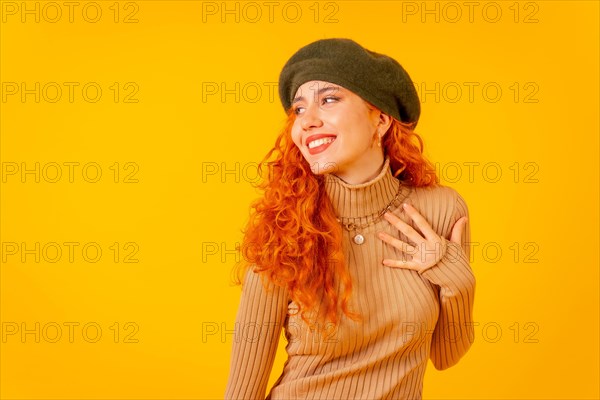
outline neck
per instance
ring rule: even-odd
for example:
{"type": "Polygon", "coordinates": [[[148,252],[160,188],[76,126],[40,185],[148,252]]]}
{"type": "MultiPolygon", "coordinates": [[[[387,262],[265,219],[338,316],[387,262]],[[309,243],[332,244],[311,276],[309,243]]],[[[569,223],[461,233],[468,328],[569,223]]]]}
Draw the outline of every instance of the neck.
{"type": "MultiPolygon", "coordinates": [[[[332,174],[325,174],[324,188],[330,199],[337,216],[344,218],[365,217],[378,213],[390,204],[398,192],[400,181],[392,175],[390,164],[389,156],[386,156],[383,165],[378,174],[366,182],[358,184],[351,184],[332,174]]],[[[403,186],[401,190],[405,192],[409,189],[403,186]]]]}
{"type": "Polygon", "coordinates": [[[364,183],[374,179],[379,174],[383,167],[385,161],[384,156],[381,152],[373,160],[373,157],[363,157],[361,161],[363,163],[358,165],[355,163],[352,170],[333,174],[346,183],[352,185],[364,183]]]}

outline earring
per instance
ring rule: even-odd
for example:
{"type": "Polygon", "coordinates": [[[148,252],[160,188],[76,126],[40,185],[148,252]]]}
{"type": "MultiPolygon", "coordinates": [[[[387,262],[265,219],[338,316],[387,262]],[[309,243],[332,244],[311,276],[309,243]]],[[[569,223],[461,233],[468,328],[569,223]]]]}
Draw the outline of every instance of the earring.
{"type": "Polygon", "coordinates": [[[381,146],[382,135],[378,135],[378,147],[382,147],[381,146]]]}

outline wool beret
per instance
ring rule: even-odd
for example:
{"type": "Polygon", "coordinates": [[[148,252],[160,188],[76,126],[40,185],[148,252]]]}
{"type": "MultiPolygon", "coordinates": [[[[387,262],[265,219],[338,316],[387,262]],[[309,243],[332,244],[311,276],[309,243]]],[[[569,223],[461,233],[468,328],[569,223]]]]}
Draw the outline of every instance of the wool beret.
{"type": "Polygon", "coordinates": [[[325,81],[339,85],[355,93],[378,108],[383,112],[390,115],[403,122],[412,122],[417,123],[420,113],[420,104],[417,92],[410,77],[403,67],[394,59],[386,55],[374,52],[363,47],[353,40],[345,38],[328,38],[313,42],[299,49],[285,64],[280,74],[278,88],[280,99],[286,112],[291,106],[293,99],[299,86],[306,82],[313,80],[325,81]]]}

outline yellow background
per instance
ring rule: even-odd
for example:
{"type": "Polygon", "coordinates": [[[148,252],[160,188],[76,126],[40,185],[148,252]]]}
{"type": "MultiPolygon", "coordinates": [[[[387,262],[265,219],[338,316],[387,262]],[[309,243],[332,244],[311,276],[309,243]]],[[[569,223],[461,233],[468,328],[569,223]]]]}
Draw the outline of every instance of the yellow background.
{"type": "MultiPolygon", "coordinates": [[[[465,3],[387,1],[275,2],[271,21],[266,3],[178,1],[78,2],[70,23],[69,8],[58,1],[62,16],[47,2],[38,2],[40,20],[36,23],[35,2],[2,2],[0,79],[3,83],[1,109],[1,287],[0,398],[13,399],[222,399],[228,374],[233,325],[241,291],[228,281],[251,200],[258,196],[251,185],[257,164],[273,143],[285,117],[274,86],[284,62],[301,46],[320,38],[350,37],[368,48],[395,57],[426,90],[418,130],[425,142],[425,154],[440,167],[444,182],[462,194],[469,206],[473,242],[479,243],[471,257],[477,283],[475,308],[476,336],[472,348],[454,368],[437,372],[429,362],[424,385],[425,399],[599,399],[598,270],[598,111],[599,9],[597,1],[477,2],[471,16],[465,3]],[[34,171],[38,162],[41,173],[21,175],[23,167],[34,171]],[[75,242],[72,263],[65,243],[75,242]],[[35,102],[35,82],[40,82],[40,102],[35,102]],[[102,96],[93,103],[95,85],[102,89],[102,96]],[[21,83],[33,93],[21,98],[21,83]],[[97,247],[103,251],[99,261],[93,262],[97,247]],[[63,175],[53,183],[58,163],[63,175]],[[67,163],[75,163],[72,181],[67,163]],[[220,97],[222,82],[230,93],[220,97]],[[68,85],[74,88],[72,103],[69,98],[68,85]],[[24,4],[35,13],[22,14],[24,4]],[[103,14],[93,23],[97,7],[103,14]],[[222,16],[223,6],[234,12],[222,16]],[[103,175],[92,183],[98,169],[103,175]],[[468,86],[476,88],[469,99],[468,86]]],[[[268,387],[279,377],[285,357],[283,336],[268,387]]]]}

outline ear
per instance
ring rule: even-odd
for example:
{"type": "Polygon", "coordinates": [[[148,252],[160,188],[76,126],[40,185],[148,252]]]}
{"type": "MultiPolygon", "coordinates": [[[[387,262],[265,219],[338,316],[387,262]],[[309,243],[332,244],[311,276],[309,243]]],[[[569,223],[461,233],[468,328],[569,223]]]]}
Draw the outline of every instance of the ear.
{"type": "Polygon", "coordinates": [[[392,118],[388,115],[380,111],[378,119],[377,127],[379,134],[383,136],[388,130],[391,125],[392,122],[392,118]]]}

